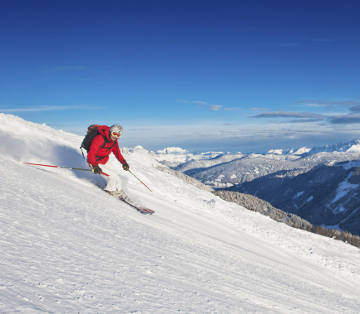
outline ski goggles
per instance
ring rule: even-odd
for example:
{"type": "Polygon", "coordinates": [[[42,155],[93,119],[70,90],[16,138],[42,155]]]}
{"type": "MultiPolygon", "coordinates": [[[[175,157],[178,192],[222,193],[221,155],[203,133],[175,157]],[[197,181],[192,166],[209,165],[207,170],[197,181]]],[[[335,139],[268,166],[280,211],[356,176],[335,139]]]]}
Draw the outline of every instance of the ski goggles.
{"type": "Polygon", "coordinates": [[[112,134],[111,132],[112,136],[117,137],[115,138],[120,138],[121,136],[122,135],[116,132],[112,132],[112,134]]]}

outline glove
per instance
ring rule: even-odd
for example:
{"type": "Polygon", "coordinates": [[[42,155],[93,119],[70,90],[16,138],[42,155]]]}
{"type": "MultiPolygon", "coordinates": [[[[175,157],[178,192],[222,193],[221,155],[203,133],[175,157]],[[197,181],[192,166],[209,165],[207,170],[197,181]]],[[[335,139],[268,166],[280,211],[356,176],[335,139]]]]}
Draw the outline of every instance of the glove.
{"type": "Polygon", "coordinates": [[[126,161],[123,165],[123,169],[126,171],[128,171],[130,167],[126,161]]]}
{"type": "Polygon", "coordinates": [[[101,168],[97,165],[98,166],[94,166],[93,169],[94,173],[97,174],[101,174],[102,172],[101,168]]]}

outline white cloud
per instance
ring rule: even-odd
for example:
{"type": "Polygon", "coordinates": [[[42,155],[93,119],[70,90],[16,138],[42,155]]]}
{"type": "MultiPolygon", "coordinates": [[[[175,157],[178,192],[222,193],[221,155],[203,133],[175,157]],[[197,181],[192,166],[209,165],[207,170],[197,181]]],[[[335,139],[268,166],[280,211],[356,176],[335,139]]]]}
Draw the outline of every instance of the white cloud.
{"type": "Polygon", "coordinates": [[[206,102],[202,101],[192,101],[182,100],[178,100],[178,102],[193,104],[204,105],[210,105],[206,102]]]}
{"type": "Polygon", "coordinates": [[[213,111],[217,111],[221,109],[222,107],[223,109],[223,106],[214,104],[215,105],[212,105],[207,109],[213,111]]]}
{"type": "Polygon", "coordinates": [[[222,105],[214,104],[210,104],[204,101],[191,101],[183,100],[179,100],[176,102],[180,102],[188,104],[193,104],[207,106],[209,107],[207,109],[211,111],[218,111],[222,109],[222,110],[227,111],[232,111],[242,109],[238,107],[228,108],[223,108],[223,106],[222,105]]]}
{"type": "Polygon", "coordinates": [[[252,116],[250,117],[253,118],[301,118],[299,119],[303,118],[310,119],[308,118],[315,119],[324,119],[327,117],[326,116],[322,114],[303,112],[294,112],[280,111],[276,111],[274,112],[267,112],[260,114],[252,116]]]}
{"type": "Polygon", "coordinates": [[[293,103],[299,104],[303,104],[308,106],[317,107],[330,107],[338,106],[345,107],[349,106],[351,107],[360,105],[360,101],[356,100],[323,100],[319,99],[317,100],[307,99],[303,99],[305,100],[296,101],[293,103]]]}

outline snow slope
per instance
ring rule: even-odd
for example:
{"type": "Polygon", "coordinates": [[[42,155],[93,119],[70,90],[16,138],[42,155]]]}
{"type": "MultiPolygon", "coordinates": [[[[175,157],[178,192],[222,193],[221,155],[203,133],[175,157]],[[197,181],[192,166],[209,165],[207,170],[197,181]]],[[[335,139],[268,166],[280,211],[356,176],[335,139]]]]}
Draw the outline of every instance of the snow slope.
{"type": "Polygon", "coordinates": [[[327,238],[292,228],[234,204],[228,203],[210,193],[186,184],[179,179],[156,169],[158,162],[138,150],[125,155],[134,173],[154,190],[152,194],[128,173],[117,168],[124,181],[124,187],[131,197],[157,211],[153,216],[144,216],[99,189],[105,181],[92,173],[59,169],[34,167],[20,164],[19,160],[64,166],[87,167],[78,149],[82,139],[77,136],[25,121],[13,116],[0,114],[0,163],[1,167],[0,200],[0,313],[7,313],[360,313],[360,251],[355,247],[327,238]]]}

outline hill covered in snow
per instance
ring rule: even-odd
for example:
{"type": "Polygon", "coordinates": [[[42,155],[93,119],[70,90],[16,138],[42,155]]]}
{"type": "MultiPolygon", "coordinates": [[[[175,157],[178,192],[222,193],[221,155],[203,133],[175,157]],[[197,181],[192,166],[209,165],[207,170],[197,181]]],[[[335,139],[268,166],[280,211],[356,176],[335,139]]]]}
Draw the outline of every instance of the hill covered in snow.
{"type": "Polygon", "coordinates": [[[124,154],[134,173],[152,189],[152,193],[118,165],[117,170],[130,197],[157,211],[153,216],[144,216],[100,189],[105,183],[101,177],[90,172],[23,165],[19,161],[84,168],[88,167],[79,150],[81,137],[29,122],[14,116],[0,114],[0,162],[1,168],[0,201],[0,313],[234,313],[359,313],[360,274],[359,249],[341,242],[292,228],[235,204],[229,203],[170,174],[159,170],[160,163],[141,149],[127,150],[124,154]]]}

